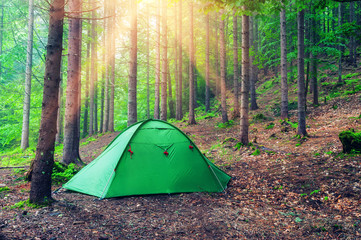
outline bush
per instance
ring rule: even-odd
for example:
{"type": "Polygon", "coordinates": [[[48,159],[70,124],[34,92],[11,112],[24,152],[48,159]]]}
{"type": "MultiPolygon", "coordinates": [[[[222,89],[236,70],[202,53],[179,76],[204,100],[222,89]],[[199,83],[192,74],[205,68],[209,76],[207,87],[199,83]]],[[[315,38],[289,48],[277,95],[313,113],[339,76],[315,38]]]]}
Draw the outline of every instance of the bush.
{"type": "Polygon", "coordinates": [[[66,182],[68,181],[79,171],[74,163],[72,163],[67,166],[58,162],[55,162],[54,165],[53,169],[52,178],[53,183],[57,184],[61,184],[66,182]]]}

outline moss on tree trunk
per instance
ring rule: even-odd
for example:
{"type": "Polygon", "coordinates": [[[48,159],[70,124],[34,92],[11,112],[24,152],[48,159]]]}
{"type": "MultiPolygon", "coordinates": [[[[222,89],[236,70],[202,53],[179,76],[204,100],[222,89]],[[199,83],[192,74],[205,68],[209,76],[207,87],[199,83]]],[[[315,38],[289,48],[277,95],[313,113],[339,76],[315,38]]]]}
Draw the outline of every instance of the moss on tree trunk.
{"type": "Polygon", "coordinates": [[[361,132],[355,132],[352,130],[348,130],[350,131],[344,131],[339,134],[339,138],[343,146],[343,152],[346,153],[357,152],[361,152],[361,132]]]}

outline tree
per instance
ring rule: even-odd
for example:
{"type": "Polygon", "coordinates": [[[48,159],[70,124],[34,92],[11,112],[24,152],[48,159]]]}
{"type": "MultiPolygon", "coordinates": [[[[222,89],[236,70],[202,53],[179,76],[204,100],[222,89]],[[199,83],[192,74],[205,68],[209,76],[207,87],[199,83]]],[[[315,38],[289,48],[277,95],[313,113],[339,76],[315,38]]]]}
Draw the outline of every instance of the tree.
{"type": "Polygon", "coordinates": [[[131,21],[130,42],[131,46],[130,47],[130,59],[129,69],[128,92],[128,126],[136,122],[137,122],[137,0],[132,0],[130,8],[131,10],[131,21]]]}
{"type": "MultiPolygon", "coordinates": [[[[221,79],[221,83],[220,81],[221,87],[221,104],[222,122],[224,123],[228,122],[227,110],[226,101],[226,53],[225,34],[224,30],[225,26],[225,23],[222,17],[220,19],[219,25],[219,29],[220,49],[220,59],[221,79]]],[[[221,15],[225,12],[222,10],[221,15]]]]}
{"type": "Polygon", "coordinates": [[[161,102],[160,119],[164,121],[168,120],[167,119],[167,77],[168,77],[167,73],[168,69],[167,44],[167,2],[166,0],[162,0],[162,49],[163,47],[162,54],[162,66],[161,87],[161,102]]]}
{"type": "Polygon", "coordinates": [[[189,46],[189,118],[188,123],[192,125],[192,124],[196,124],[195,118],[194,107],[194,79],[194,63],[195,59],[194,54],[194,45],[193,24],[193,2],[190,2],[190,25],[189,46]]]}
{"type": "Polygon", "coordinates": [[[280,33],[281,55],[281,119],[287,119],[288,117],[288,94],[287,73],[287,52],[286,23],[286,19],[285,8],[281,8],[283,9],[280,12],[280,33]]]}
{"type": "MultiPolygon", "coordinates": [[[[90,41],[91,40],[87,39],[86,44],[86,60],[85,79],[85,100],[84,107],[83,126],[83,133],[82,137],[85,138],[85,137],[88,133],[88,119],[89,99],[89,92],[90,72],[90,63],[89,65],[90,57],[90,41]]],[[[87,30],[89,36],[91,30],[90,30],[89,26],[87,30]]]]}
{"type": "Polygon", "coordinates": [[[108,131],[114,132],[114,104],[115,84],[115,51],[116,53],[115,44],[115,31],[114,33],[116,19],[115,14],[115,1],[110,1],[110,21],[111,19],[110,26],[111,32],[110,41],[109,45],[110,45],[110,87],[109,111],[108,131]]]}
{"type": "Polygon", "coordinates": [[[154,118],[159,120],[160,116],[160,9],[161,7],[160,0],[157,0],[158,4],[156,20],[156,67],[155,86],[155,95],[154,114],[154,118]]]}
{"type": "MultiPolygon", "coordinates": [[[[311,80],[313,92],[313,103],[314,107],[319,105],[318,96],[318,89],[317,70],[318,60],[316,51],[312,51],[312,48],[311,51],[310,55],[311,69],[311,80]]],[[[316,12],[312,9],[313,15],[313,16],[310,20],[311,25],[310,23],[311,28],[310,29],[310,41],[312,45],[312,46],[316,46],[316,36],[317,38],[316,31],[316,12]]],[[[306,91],[307,93],[307,88],[306,91]]]]}
{"type": "Polygon", "coordinates": [[[206,18],[206,70],[205,77],[206,82],[205,97],[205,110],[206,112],[210,111],[210,83],[209,70],[210,72],[209,65],[210,56],[209,43],[209,34],[210,36],[209,32],[210,28],[209,23],[209,13],[207,13],[206,18]]]}
{"type": "Polygon", "coordinates": [[[29,10],[28,29],[27,52],[26,66],[25,81],[24,99],[23,112],[23,124],[22,128],[21,147],[24,150],[29,147],[29,125],[30,107],[31,85],[32,69],[33,53],[33,39],[34,17],[34,0],[29,0],[29,10]]]}
{"type": "Polygon", "coordinates": [[[250,87],[251,101],[250,110],[254,110],[258,109],[256,93],[256,85],[255,87],[257,80],[257,67],[255,63],[255,57],[257,50],[255,37],[257,34],[256,27],[256,22],[254,18],[255,17],[250,17],[250,41],[250,45],[253,51],[253,53],[250,57],[250,87]]]}
{"type": "Polygon", "coordinates": [[[79,134],[80,130],[78,124],[78,116],[80,110],[79,99],[80,90],[79,86],[80,76],[81,53],[80,49],[81,41],[81,24],[80,20],[81,14],[81,0],[69,0],[69,28],[68,51],[68,67],[66,97],[65,116],[64,139],[63,157],[61,162],[65,164],[75,163],[79,165],[83,165],[79,153],[79,134]]]}
{"type": "Polygon", "coordinates": [[[306,113],[305,109],[306,103],[305,90],[304,67],[304,9],[300,10],[297,15],[298,29],[298,127],[297,134],[300,135],[305,136],[307,135],[306,128],[306,113]]]}
{"type": "Polygon", "coordinates": [[[104,51],[103,58],[106,60],[104,61],[105,67],[105,73],[103,69],[102,87],[104,85],[101,89],[101,113],[103,117],[100,122],[101,132],[105,133],[108,131],[109,119],[109,85],[111,70],[110,62],[111,50],[110,44],[111,34],[112,30],[110,25],[113,20],[108,18],[110,13],[110,7],[111,1],[105,0],[104,3],[104,29],[103,33],[104,51]]]}
{"type": "Polygon", "coordinates": [[[240,113],[239,108],[239,101],[238,97],[239,87],[239,82],[238,55],[238,23],[237,19],[236,10],[234,10],[233,17],[233,81],[234,101],[234,109],[232,114],[233,118],[239,117],[240,113]]]}
{"type": "Polygon", "coordinates": [[[49,29],[45,69],[42,107],[41,122],[39,132],[39,138],[31,176],[30,202],[39,204],[46,203],[52,199],[51,194],[51,177],[54,160],[54,153],[56,129],[56,125],[58,102],[58,98],[60,78],[60,72],[62,48],[63,29],[64,9],[64,0],[54,0],[49,7],[49,29]]]}
{"type": "Polygon", "coordinates": [[[182,67],[182,47],[183,49],[182,42],[182,1],[179,1],[178,4],[179,4],[178,11],[179,27],[179,31],[178,40],[179,38],[178,45],[178,81],[177,100],[177,104],[178,108],[176,110],[176,118],[177,120],[181,120],[183,118],[182,105],[182,87],[183,81],[182,79],[183,75],[182,67]]]}
{"type": "MultiPolygon", "coordinates": [[[[249,142],[249,114],[248,116],[249,108],[249,81],[250,77],[249,75],[250,69],[249,71],[250,66],[249,55],[249,16],[243,14],[242,19],[242,74],[241,95],[240,118],[240,142],[246,146],[249,142]]],[[[244,6],[242,10],[247,10],[244,6]]]]}
{"type": "Polygon", "coordinates": [[[90,90],[89,119],[89,134],[90,136],[94,134],[95,133],[97,129],[96,124],[97,126],[97,121],[96,114],[97,116],[96,99],[96,88],[97,84],[96,84],[98,76],[97,73],[98,69],[97,60],[97,23],[96,16],[97,18],[96,9],[96,0],[92,0],[92,7],[94,10],[92,11],[91,30],[91,65],[90,86],[90,90]]]}
{"type": "MultiPolygon", "coordinates": [[[[341,83],[343,82],[342,77],[342,57],[343,53],[342,48],[342,44],[341,46],[342,40],[340,44],[339,42],[339,46],[338,48],[339,52],[338,67],[338,82],[341,83]]],[[[341,27],[342,23],[342,5],[341,1],[338,5],[338,27],[341,27]]]]}
{"type": "MultiPolygon", "coordinates": [[[[147,16],[147,21],[146,40],[146,49],[147,55],[146,53],[147,69],[147,108],[147,113],[146,111],[147,119],[151,118],[150,117],[150,18],[148,13],[147,16]]],[[[149,4],[147,4],[147,11],[149,14],[149,4]]]]}

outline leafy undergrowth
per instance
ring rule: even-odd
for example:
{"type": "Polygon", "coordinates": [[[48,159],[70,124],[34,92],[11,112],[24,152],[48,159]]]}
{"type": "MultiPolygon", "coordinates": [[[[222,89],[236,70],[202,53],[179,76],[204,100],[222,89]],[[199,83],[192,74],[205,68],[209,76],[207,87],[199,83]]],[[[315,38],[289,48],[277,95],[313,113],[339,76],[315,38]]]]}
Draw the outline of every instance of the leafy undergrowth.
{"type": "MultiPolygon", "coordinates": [[[[310,108],[307,121],[309,138],[296,138],[295,117],[283,122],[276,118],[267,117],[267,113],[262,109],[252,112],[250,116],[256,116],[250,127],[250,146],[242,146],[236,141],[239,131],[238,118],[226,126],[220,124],[220,117],[211,117],[198,120],[198,125],[189,126],[184,122],[174,123],[192,138],[205,155],[233,177],[225,193],[197,193],[143,196],[108,199],[99,201],[93,197],[61,190],[53,196],[57,201],[50,206],[37,209],[25,204],[29,193],[29,184],[21,180],[15,181],[21,174],[13,174],[9,169],[1,170],[0,191],[0,238],[13,239],[43,238],[76,239],[257,239],[356,239],[361,238],[361,156],[356,154],[342,154],[342,145],[337,136],[342,131],[350,129],[360,130],[360,117],[361,102],[359,97],[355,95],[347,99],[338,99],[316,108],[310,108]]],[[[80,148],[83,159],[88,162],[95,157],[116,134],[102,136],[98,141],[89,141],[80,148]]]]}

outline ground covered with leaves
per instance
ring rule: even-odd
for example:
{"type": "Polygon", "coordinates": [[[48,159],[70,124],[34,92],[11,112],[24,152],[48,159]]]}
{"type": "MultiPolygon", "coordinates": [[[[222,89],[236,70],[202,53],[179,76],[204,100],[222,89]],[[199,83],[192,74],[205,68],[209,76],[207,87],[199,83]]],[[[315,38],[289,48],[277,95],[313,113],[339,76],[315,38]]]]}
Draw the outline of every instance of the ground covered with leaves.
{"type": "MultiPolygon", "coordinates": [[[[17,169],[0,169],[0,208],[0,239],[226,239],[230,238],[241,239],[357,239],[361,237],[361,154],[343,154],[338,135],[341,131],[349,129],[361,130],[360,120],[361,98],[355,95],[350,97],[334,100],[315,108],[308,108],[307,131],[310,137],[297,139],[295,125],[297,121],[295,111],[287,123],[263,113],[263,109],[251,112],[250,139],[253,145],[241,147],[237,140],[239,131],[238,118],[226,124],[220,124],[220,117],[210,116],[198,121],[197,125],[189,126],[184,122],[176,123],[198,146],[206,156],[233,178],[224,193],[196,193],[126,197],[99,200],[94,197],[62,190],[54,195],[55,202],[50,206],[39,208],[30,205],[25,201],[28,197],[30,184],[23,180],[23,173],[17,169]]],[[[106,134],[81,146],[81,154],[85,162],[91,162],[117,134],[106,134]]]]}

